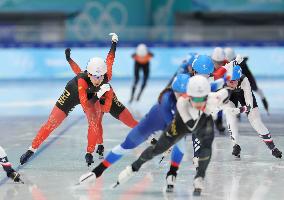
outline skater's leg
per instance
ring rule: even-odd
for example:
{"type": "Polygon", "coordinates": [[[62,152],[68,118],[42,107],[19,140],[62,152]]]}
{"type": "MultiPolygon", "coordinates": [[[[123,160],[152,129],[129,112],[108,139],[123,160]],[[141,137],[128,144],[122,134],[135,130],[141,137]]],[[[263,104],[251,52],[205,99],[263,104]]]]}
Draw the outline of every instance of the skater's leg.
{"type": "Polygon", "coordinates": [[[137,63],[135,63],[134,76],[134,82],[132,88],[131,95],[131,99],[130,97],[129,103],[131,103],[133,101],[134,97],[134,96],[136,89],[139,79],[139,67],[137,63]]]}
{"type": "Polygon", "coordinates": [[[143,77],[143,83],[142,83],[140,91],[137,97],[137,100],[138,102],[144,89],[147,83],[149,76],[149,62],[147,65],[143,66],[143,72],[144,76],[143,77]]]}
{"type": "Polygon", "coordinates": [[[283,153],[276,148],[270,133],[263,123],[260,116],[259,112],[258,107],[255,107],[249,112],[248,117],[249,121],[252,126],[257,132],[269,149],[272,150],[272,155],[278,158],[281,158],[283,153]]]}
{"type": "Polygon", "coordinates": [[[37,149],[43,142],[52,132],[52,131],[58,127],[67,116],[63,111],[56,106],[55,105],[46,123],[41,127],[36,136],[33,140],[32,143],[32,147],[33,149],[37,149]]]}

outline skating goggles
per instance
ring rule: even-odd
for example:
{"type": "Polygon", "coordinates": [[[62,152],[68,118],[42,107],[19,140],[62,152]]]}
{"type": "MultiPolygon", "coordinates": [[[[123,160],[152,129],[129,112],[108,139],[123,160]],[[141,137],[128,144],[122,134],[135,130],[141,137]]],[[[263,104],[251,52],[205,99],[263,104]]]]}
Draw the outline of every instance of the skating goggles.
{"type": "Polygon", "coordinates": [[[103,79],[104,75],[99,76],[95,75],[91,75],[92,77],[93,78],[99,80],[103,79]]]}
{"type": "Polygon", "coordinates": [[[207,100],[207,96],[203,96],[205,97],[191,97],[192,102],[198,103],[203,102],[205,102],[207,100]]]}

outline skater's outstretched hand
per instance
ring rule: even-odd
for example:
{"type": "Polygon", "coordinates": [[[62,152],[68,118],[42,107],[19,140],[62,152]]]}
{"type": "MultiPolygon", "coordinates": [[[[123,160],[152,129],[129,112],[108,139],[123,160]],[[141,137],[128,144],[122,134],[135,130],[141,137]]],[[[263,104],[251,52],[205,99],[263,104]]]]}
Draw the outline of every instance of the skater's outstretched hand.
{"type": "Polygon", "coordinates": [[[118,41],[118,35],[115,33],[110,33],[108,34],[113,37],[111,38],[112,42],[117,43],[118,41]]]}
{"type": "Polygon", "coordinates": [[[66,48],[65,51],[66,60],[68,61],[70,58],[71,52],[71,48],[66,48]]]}

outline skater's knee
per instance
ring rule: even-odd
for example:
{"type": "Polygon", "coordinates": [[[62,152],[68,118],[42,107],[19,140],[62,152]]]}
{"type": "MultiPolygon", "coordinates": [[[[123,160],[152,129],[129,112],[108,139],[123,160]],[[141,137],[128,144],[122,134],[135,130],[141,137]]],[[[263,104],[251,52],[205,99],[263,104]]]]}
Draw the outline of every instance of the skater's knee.
{"type": "Polygon", "coordinates": [[[139,142],[130,138],[126,138],[126,139],[121,145],[122,148],[125,149],[132,149],[138,146],[139,144],[137,143],[139,142]]]}
{"type": "Polygon", "coordinates": [[[159,155],[163,153],[168,149],[164,148],[161,148],[156,145],[157,146],[154,146],[153,152],[153,156],[155,156],[159,155]]]}

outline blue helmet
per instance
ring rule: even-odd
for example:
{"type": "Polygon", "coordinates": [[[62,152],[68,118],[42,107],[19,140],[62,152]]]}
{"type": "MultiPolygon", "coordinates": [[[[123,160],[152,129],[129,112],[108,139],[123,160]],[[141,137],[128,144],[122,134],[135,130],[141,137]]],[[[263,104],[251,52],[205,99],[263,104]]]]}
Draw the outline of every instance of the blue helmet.
{"type": "Polygon", "coordinates": [[[173,81],[171,86],[174,92],[182,93],[186,93],[187,84],[190,77],[188,74],[178,74],[173,81]]]}
{"type": "Polygon", "coordinates": [[[241,78],[242,74],[242,70],[240,66],[239,65],[235,65],[237,66],[234,66],[232,72],[230,80],[239,80],[241,78]]]}
{"type": "Polygon", "coordinates": [[[193,61],[197,58],[198,54],[196,53],[189,53],[187,56],[187,57],[183,62],[181,66],[183,67],[181,68],[187,68],[189,65],[192,66],[193,61]]]}
{"type": "Polygon", "coordinates": [[[213,73],[214,69],[214,64],[212,60],[209,56],[205,55],[199,55],[194,61],[192,65],[193,70],[197,72],[199,74],[208,74],[208,75],[212,73],[213,73]]]}

